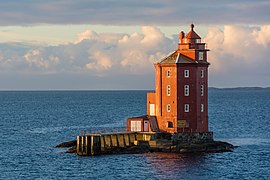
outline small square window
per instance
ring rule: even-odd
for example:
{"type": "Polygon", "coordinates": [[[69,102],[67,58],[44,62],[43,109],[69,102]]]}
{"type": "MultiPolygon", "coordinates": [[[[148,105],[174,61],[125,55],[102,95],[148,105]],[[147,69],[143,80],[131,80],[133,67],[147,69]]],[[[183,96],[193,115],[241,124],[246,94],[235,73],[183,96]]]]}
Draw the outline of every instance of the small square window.
{"type": "Polygon", "coordinates": [[[169,120],[168,124],[168,128],[173,128],[173,122],[170,122],[169,120]]]}
{"type": "Polygon", "coordinates": [[[189,70],[184,70],[184,77],[187,78],[189,77],[189,70]]]}
{"type": "Polygon", "coordinates": [[[189,104],[184,104],[184,112],[189,112],[189,104]]]}

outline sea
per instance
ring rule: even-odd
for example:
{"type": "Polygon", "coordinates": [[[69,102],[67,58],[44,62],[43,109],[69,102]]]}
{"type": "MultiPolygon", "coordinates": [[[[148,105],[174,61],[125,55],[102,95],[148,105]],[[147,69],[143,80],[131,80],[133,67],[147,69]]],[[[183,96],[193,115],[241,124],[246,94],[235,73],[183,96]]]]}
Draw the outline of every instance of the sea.
{"type": "Polygon", "coordinates": [[[75,154],[64,153],[67,149],[55,148],[56,145],[62,142],[72,140],[83,131],[94,131],[98,129],[114,129],[125,127],[126,118],[146,114],[146,91],[0,91],[0,179],[104,179],[188,179],[193,180],[208,179],[270,179],[270,89],[252,89],[247,88],[233,89],[209,89],[209,129],[214,132],[215,140],[227,141],[238,147],[232,152],[203,154],[150,153],[140,154],[128,154],[106,155],[91,157],[82,157],[75,154]]]}

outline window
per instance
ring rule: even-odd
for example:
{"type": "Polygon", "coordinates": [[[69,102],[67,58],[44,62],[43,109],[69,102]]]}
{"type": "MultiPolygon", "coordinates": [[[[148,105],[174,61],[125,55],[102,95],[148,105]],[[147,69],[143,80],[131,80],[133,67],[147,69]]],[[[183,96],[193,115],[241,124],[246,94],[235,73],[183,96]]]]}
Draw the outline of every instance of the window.
{"type": "Polygon", "coordinates": [[[170,90],[170,85],[167,85],[167,96],[170,96],[171,88],[170,90]]]}
{"type": "Polygon", "coordinates": [[[201,39],[196,39],[195,42],[197,43],[201,43],[201,39]]]}
{"type": "Polygon", "coordinates": [[[201,78],[204,78],[204,70],[201,70],[201,78]]]}
{"type": "Polygon", "coordinates": [[[150,104],[150,116],[155,116],[155,104],[150,104]]]}
{"type": "Polygon", "coordinates": [[[184,104],[184,112],[189,112],[189,104],[184,104]]]}
{"type": "Polygon", "coordinates": [[[171,71],[169,69],[167,72],[167,77],[170,77],[171,75],[171,71]]]}
{"type": "Polygon", "coordinates": [[[204,52],[199,52],[199,60],[204,60],[204,52]]]}
{"type": "Polygon", "coordinates": [[[184,94],[185,96],[189,96],[189,85],[185,85],[184,88],[184,94]]]}
{"type": "Polygon", "coordinates": [[[184,70],[184,77],[187,78],[189,77],[189,70],[184,70]]]}
{"type": "Polygon", "coordinates": [[[201,85],[201,96],[204,96],[204,85],[201,85]]]}
{"type": "Polygon", "coordinates": [[[141,131],[141,121],[131,121],[131,131],[136,132],[137,131],[141,131]]]}
{"type": "Polygon", "coordinates": [[[201,112],[204,112],[204,104],[201,104],[201,112]]]}
{"type": "Polygon", "coordinates": [[[167,112],[170,112],[171,108],[170,104],[167,104],[167,112]]]}
{"type": "Polygon", "coordinates": [[[168,128],[173,128],[173,122],[170,122],[169,120],[168,124],[168,128]]]}

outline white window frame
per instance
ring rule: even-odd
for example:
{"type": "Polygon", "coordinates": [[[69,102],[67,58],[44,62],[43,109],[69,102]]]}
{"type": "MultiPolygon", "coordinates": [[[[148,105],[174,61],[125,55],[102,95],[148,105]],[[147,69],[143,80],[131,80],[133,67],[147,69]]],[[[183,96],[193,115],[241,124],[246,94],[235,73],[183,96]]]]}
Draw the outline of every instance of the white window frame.
{"type": "Polygon", "coordinates": [[[150,116],[155,116],[155,104],[150,104],[150,108],[149,106],[150,110],[150,116]]]}
{"type": "Polygon", "coordinates": [[[167,91],[166,95],[167,93],[167,96],[170,96],[171,92],[171,90],[170,85],[167,85],[166,93],[167,91]]]}
{"type": "Polygon", "coordinates": [[[184,70],[184,77],[187,78],[189,77],[189,70],[184,70]]]}
{"type": "Polygon", "coordinates": [[[184,104],[184,112],[189,112],[189,104],[184,104]]]}
{"type": "Polygon", "coordinates": [[[201,70],[201,78],[204,78],[204,70],[201,70]]]}
{"type": "Polygon", "coordinates": [[[184,88],[184,94],[185,96],[189,96],[189,85],[185,85],[184,88]]]}
{"type": "Polygon", "coordinates": [[[171,70],[167,70],[167,77],[170,77],[171,75],[171,70]]]}
{"type": "Polygon", "coordinates": [[[167,112],[170,112],[171,110],[171,105],[169,104],[167,104],[167,112]]]}
{"type": "Polygon", "coordinates": [[[201,96],[204,96],[204,85],[201,85],[201,96]]]}
{"type": "Polygon", "coordinates": [[[203,59],[204,61],[204,52],[199,52],[199,58],[198,59],[202,61],[203,59]]]}
{"type": "Polygon", "coordinates": [[[136,132],[141,131],[142,130],[141,121],[131,121],[131,131],[136,132]]]}
{"type": "Polygon", "coordinates": [[[204,104],[201,104],[201,112],[204,112],[204,104]]]}

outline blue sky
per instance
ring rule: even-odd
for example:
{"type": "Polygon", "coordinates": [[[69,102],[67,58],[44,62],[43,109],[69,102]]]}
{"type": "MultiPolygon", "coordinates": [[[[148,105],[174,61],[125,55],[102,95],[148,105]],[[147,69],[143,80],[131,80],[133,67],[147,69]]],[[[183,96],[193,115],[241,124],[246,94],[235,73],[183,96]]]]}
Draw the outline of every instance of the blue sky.
{"type": "Polygon", "coordinates": [[[125,0],[111,0],[103,1],[99,0],[55,1],[28,0],[22,1],[10,0],[12,1],[1,1],[0,16],[0,90],[95,89],[154,89],[154,68],[153,63],[177,48],[177,37],[180,30],[189,31],[189,24],[194,22],[196,32],[201,36],[211,50],[208,58],[211,65],[209,69],[209,85],[217,87],[261,86],[265,87],[270,86],[269,56],[270,44],[270,1],[266,0],[255,1],[251,0],[224,0],[216,1],[210,0],[200,1],[192,0],[188,1],[170,0],[166,1],[156,0],[135,1],[125,0]]]}

